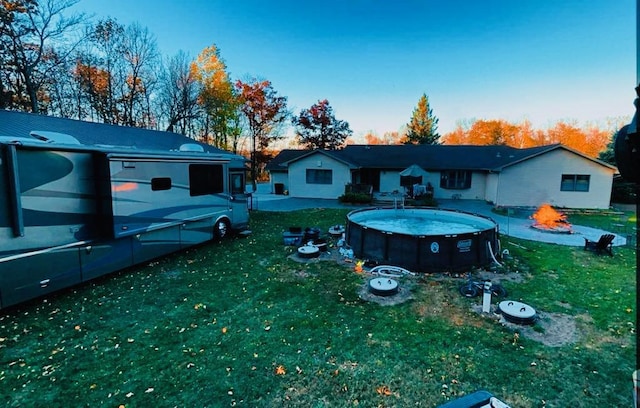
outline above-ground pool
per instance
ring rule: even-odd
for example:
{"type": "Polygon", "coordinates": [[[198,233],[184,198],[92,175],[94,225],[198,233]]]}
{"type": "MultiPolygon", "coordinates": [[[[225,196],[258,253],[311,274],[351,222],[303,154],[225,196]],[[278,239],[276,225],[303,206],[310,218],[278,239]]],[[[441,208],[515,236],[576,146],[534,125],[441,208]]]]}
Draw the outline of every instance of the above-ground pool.
{"type": "Polygon", "coordinates": [[[379,209],[371,208],[352,211],[347,216],[346,242],[353,250],[356,257],[378,263],[399,266],[409,270],[420,272],[458,271],[490,265],[499,251],[498,225],[490,218],[474,214],[453,210],[414,207],[401,209],[379,209]]]}

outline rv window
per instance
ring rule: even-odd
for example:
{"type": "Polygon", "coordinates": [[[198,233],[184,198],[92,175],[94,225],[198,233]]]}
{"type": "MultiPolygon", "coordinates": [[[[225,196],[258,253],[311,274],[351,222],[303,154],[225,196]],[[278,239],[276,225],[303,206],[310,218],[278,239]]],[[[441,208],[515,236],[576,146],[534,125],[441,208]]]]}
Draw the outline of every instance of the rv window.
{"type": "Polygon", "coordinates": [[[244,194],[245,190],[244,181],[244,175],[242,174],[231,174],[231,194],[235,195],[236,194],[244,194]]]}
{"type": "Polygon", "coordinates": [[[165,177],[161,177],[159,178],[152,178],[151,183],[152,192],[153,191],[167,190],[171,189],[172,184],[171,179],[172,178],[165,177]]]}
{"type": "Polygon", "coordinates": [[[224,191],[223,170],[222,165],[196,164],[190,164],[189,170],[190,196],[197,196],[211,194],[221,193],[224,191]]]}

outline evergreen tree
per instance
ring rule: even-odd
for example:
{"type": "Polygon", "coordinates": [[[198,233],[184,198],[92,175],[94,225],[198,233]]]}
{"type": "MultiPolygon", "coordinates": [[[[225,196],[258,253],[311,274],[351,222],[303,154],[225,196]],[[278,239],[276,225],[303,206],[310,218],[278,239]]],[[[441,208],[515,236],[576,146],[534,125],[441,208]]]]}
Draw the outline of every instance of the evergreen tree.
{"type": "Polygon", "coordinates": [[[434,116],[432,109],[430,108],[428,98],[426,94],[423,94],[419,101],[417,106],[414,110],[410,122],[407,126],[407,131],[405,144],[439,144],[439,140],[440,136],[437,131],[438,118],[434,116]]]}

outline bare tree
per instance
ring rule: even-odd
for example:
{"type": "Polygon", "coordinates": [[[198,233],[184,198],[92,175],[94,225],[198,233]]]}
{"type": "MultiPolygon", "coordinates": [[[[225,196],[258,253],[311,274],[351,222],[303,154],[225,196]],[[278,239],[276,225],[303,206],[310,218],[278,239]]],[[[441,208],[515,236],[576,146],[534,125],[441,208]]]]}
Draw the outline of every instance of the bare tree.
{"type": "Polygon", "coordinates": [[[80,56],[75,69],[75,75],[79,84],[88,97],[92,108],[103,122],[108,123],[142,127],[157,127],[157,117],[152,113],[153,93],[157,84],[157,77],[156,73],[159,69],[159,56],[155,39],[147,29],[135,23],[127,27],[123,26],[113,19],[105,19],[88,28],[88,46],[80,56]]]}
{"type": "Polygon", "coordinates": [[[187,54],[181,51],[167,61],[160,74],[158,92],[158,103],[163,116],[167,122],[166,131],[175,131],[184,135],[188,134],[189,130],[192,126],[192,121],[197,117],[200,112],[200,108],[198,104],[198,84],[190,68],[191,62],[187,54]]]}
{"type": "Polygon", "coordinates": [[[123,124],[131,126],[147,127],[156,120],[152,116],[150,105],[151,94],[157,82],[156,72],[159,66],[159,55],[155,38],[147,28],[135,23],[126,28],[123,40],[123,52],[122,56],[125,62],[126,90],[123,96],[123,124]]]}
{"type": "Polygon", "coordinates": [[[3,80],[12,88],[14,104],[38,114],[48,96],[45,86],[52,71],[73,52],[77,41],[70,41],[73,32],[80,27],[85,18],[83,14],[64,15],[64,11],[76,4],[78,0],[5,0],[3,4],[4,8],[1,15],[2,23],[0,30],[0,48],[3,62],[8,64],[3,80]]]}

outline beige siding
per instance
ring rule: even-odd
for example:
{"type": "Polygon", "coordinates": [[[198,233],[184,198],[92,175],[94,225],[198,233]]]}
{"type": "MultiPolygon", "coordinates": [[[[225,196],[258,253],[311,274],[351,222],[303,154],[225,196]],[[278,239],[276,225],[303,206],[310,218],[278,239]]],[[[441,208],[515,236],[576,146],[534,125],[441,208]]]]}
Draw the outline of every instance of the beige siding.
{"type": "MultiPolygon", "coordinates": [[[[423,184],[431,183],[434,188],[434,198],[448,199],[457,198],[464,199],[485,200],[486,184],[486,175],[483,173],[472,173],[471,188],[462,190],[444,189],[440,187],[440,171],[433,171],[431,172],[426,172],[423,178],[423,184]]],[[[400,184],[400,171],[381,171],[380,176],[380,192],[391,192],[395,191],[404,192],[404,188],[400,184]]]]}
{"type": "Polygon", "coordinates": [[[486,182],[486,173],[481,173],[473,172],[472,175],[471,185],[469,189],[463,189],[461,190],[440,188],[440,173],[438,173],[438,179],[436,183],[431,182],[435,186],[434,195],[435,198],[450,199],[460,199],[483,200],[485,199],[486,182]]]}
{"type": "Polygon", "coordinates": [[[286,172],[281,172],[277,171],[279,172],[270,172],[271,193],[275,193],[274,184],[279,183],[283,184],[284,186],[284,190],[288,190],[289,189],[288,182],[288,173],[286,172]]]}
{"type": "Polygon", "coordinates": [[[499,173],[489,173],[486,177],[485,200],[492,203],[497,203],[497,195],[499,183],[499,179],[500,175],[499,173]]]}
{"type": "MultiPolygon", "coordinates": [[[[380,176],[380,192],[392,192],[396,190],[404,193],[404,188],[401,184],[401,180],[400,171],[381,171],[380,176]]],[[[423,176],[422,182],[425,186],[427,182],[431,182],[432,185],[434,185],[434,177],[438,178],[440,174],[434,173],[425,172],[423,176]]]]}
{"type": "MultiPolygon", "coordinates": [[[[386,170],[380,172],[380,192],[391,192],[395,191],[404,192],[404,187],[401,186],[401,178],[400,174],[401,170],[397,170],[393,171],[386,170]]],[[[422,182],[425,186],[429,182],[435,186],[438,184],[439,177],[439,173],[435,172],[428,172],[424,171],[423,176],[422,182]]]]}
{"type": "Polygon", "coordinates": [[[289,195],[293,197],[335,199],[344,194],[345,185],[351,181],[350,169],[344,163],[331,158],[321,153],[316,153],[290,163],[288,169],[289,171],[288,184],[289,195]],[[307,184],[306,177],[306,169],[323,170],[332,170],[332,184],[307,184]]]}
{"type": "Polygon", "coordinates": [[[402,192],[404,191],[400,184],[400,180],[399,171],[394,171],[384,170],[380,172],[380,192],[392,192],[396,190],[402,192]]]}
{"type": "Polygon", "coordinates": [[[497,197],[494,204],[502,206],[538,206],[543,203],[548,203],[556,207],[605,209],[609,207],[612,182],[613,170],[566,150],[558,149],[507,168],[499,175],[499,181],[497,197]],[[590,184],[588,192],[560,191],[561,178],[563,174],[571,174],[590,175],[590,184]]]}

